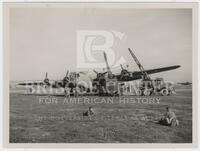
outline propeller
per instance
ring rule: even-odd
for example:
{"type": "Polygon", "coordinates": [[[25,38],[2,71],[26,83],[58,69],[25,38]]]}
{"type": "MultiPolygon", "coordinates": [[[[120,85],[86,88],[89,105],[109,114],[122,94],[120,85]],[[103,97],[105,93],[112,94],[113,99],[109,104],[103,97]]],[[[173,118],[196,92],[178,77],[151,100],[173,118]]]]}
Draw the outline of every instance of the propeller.
{"type": "Polygon", "coordinates": [[[63,85],[65,86],[69,81],[69,76],[68,78],[69,70],[67,70],[65,77],[63,79],[63,85]]]}
{"type": "Polygon", "coordinates": [[[67,70],[66,74],[66,78],[67,76],[68,78],[69,70],[67,70]]]}
{"type": "Polygon", "coordinates": [[[128,49],[132,57],[140,70],[142,72],[144,79],[148,79],[149,81],[151,79],[149,75],[146,73],[144,68],[135,55],[129,47],[128,49]]]}
{"type": "Polygon", "coordinates": [[[104,54],[103,52],[104,56],[104,58],[105,60],[108,73],[108,74],[112,74],[111,70],[109,66],[107,56],[104,50],[104,54]]]}
{"type": "Polygon", "coordinates": [[[48,73],[46,72],[45,78],[44,81],[45,84],[49,85],[48,73]]]}
{"type": "Polygon", "coordinates": [[[97,71],[93,69],[93,71],[96,75],[98,79],[99,78],[103,76],[107,73],[107,71],[100,73],[102,72],[97,72],[97,71]]]}
{"type": "Polygon", "coordinates": [[[67,70],[65,77],[63,79],[64,81],[68,81],[69,77],[68,79],[69,70],[67,70]]]}

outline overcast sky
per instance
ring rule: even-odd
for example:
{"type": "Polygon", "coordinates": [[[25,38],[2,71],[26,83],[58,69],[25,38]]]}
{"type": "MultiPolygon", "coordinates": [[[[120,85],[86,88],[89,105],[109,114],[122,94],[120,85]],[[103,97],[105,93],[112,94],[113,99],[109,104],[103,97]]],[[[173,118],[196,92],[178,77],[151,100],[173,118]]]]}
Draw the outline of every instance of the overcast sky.
{"type": "MultiPolygon", "coordinates": [[[[77,65],[77,31],[82,30],[104,30],[109,32],[116,31],[124,34],[123,39],[115,38],[114,44],[112,48],[115,52],[116,56],[116,60],[123,56],[129,66],[129,71],[136,71],[138,68],[130,55],[127,48],[131,47],[145,69],[149,69],[174,65],[181,65],[181,68],[174,70],[157,74],[151,77],[163,77],[167,80],[180,81],[191,81],[192,77],[192,13],[190,9],[122,9],[90,8],[86,9],[70,8],[20,8],[12,8],[10,15],[10,38],[11,50],[10,54],[11,70],[11,80],[41,80],[45,77],[45,72],[49,72],[49,78],[56,80],[63,78],[68,68],[72,71],[77,70],[87,70],[85,69],[76,69],[77,65]]],[[[103,62],[103,55],[102,51],[98,51],[94,56],[99,62],[103,62]]],[[[118,73],[121,68],[115,68],[113,72],[118,73]]],[[[102,69],[97,69],[98,71],[102,71],[102,69]]]]}

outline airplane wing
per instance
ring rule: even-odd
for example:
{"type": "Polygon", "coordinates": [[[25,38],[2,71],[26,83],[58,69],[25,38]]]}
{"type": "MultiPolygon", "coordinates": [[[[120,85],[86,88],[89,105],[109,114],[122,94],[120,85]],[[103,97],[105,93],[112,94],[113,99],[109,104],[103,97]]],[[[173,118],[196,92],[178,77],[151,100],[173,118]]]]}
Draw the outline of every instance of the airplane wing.
{"type": "MultiPolygon", "coordinates": [[[[42,81],[27,81],[17,82],[17,85],[25,86],[29,86],[40,85],[45,85],[44,81],[40,80],[42,81]]],[[[55,81],[49,81],[50,84],[54,82],[55,81]]]]}
{"type": "Polygon", "coordinates": [[[172,66],[160,68],[155,69],[145,70],[143,71],[149,74],[152,74],[166,71],[171,70],[172,70],[176,69],[180,67],[179,65],[175,65],[177,66],[172,66]]]}
{"type": "Polygon", "coordinates": [[[41,85],[51,85],[50,80],[48,78],[48,73],[46,72],[44,80],[30,81],[28,81],[18,82],[18,85],[24,86],[28,86],[41,85]]]}
{"type": "MultiPolygon", "coordinates": [[[[121,82],[125,81],[129,81],[141,79],[143,74],[141,71],[135,71],[137,72],[132,72],[130,76],[126,76],[124,77],[120,75],[117,75],[118,82],[119,81],[123,81],[121,82]]],[[[177,66],[172,66],[160,68],[152,69],[148,70],[144,70],[144,72],[146,72],[148,74],[153,74],[166,71],[172,70],[176,69],[180,67],[179,65],[175,65],[177,66]]]]}

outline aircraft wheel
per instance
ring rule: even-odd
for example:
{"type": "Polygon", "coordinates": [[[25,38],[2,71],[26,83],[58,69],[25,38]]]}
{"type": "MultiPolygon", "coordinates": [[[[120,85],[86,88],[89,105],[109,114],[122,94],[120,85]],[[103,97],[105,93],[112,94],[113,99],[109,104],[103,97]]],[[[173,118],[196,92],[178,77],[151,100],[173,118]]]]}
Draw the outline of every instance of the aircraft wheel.
{"type": "Polygon", "coordinates": [[[165,96],[169,95],[169,93],[168,89],[162,89],[161,92],[162,95],[165,96]]]}
{"type": "Polygon", "coordinates": [[[139,90],[135,90],[137,91],[135,92],[137,96],[141,96],[142,94],[142,90],[138,89],[139,90]]]}
{"type": "Polygon", "coordinates": [[[144,90],[143,94],[146,96],[150,96],[151,95],[151,91],[147,89],[145,90],[144,90]]]}

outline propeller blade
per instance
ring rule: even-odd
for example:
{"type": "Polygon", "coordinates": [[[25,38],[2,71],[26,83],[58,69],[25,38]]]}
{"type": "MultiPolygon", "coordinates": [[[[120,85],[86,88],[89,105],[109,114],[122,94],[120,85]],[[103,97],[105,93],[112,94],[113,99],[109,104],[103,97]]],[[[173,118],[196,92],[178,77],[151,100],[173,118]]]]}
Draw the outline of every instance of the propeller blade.
{"type": "Polygon", "coordinates": [[[121,63],[120,66],[123,71],[123,67],[121,63]]]}
{"type": "Polygon", "coordinates": [[[102,75],[106,75],[104,74],[108,73],[107,70],[106,72],[103,72],[102,75]]]}
{"type": "Polygon", "coordinates": [[[66,77],[68,76],[69,72],[69,70],[67,70],[66,77]]]}
{"type": "Polygon", "coordinates": [[[95,72],[97,74],[99,73],[95,70],[92,71],[95,72]]]}
{"type": "Polygon", "coordinates": [[[104,58],[106,63],[107,69],[107,70],[110,74],[111,72],[108,62],[106,53],[104,51],[104,58]]]}
{"type": "Polygon", "coordinates": [[[46,79],[48,77],[48,73],[46,71],[46,79]]]}
{"type": "Polygon", "coordinates": [[[107,56],[105,52],[103,53],[104,55],[104,57],[106,64],[108,70],[109,67],[107,59],[107,56]]]}

